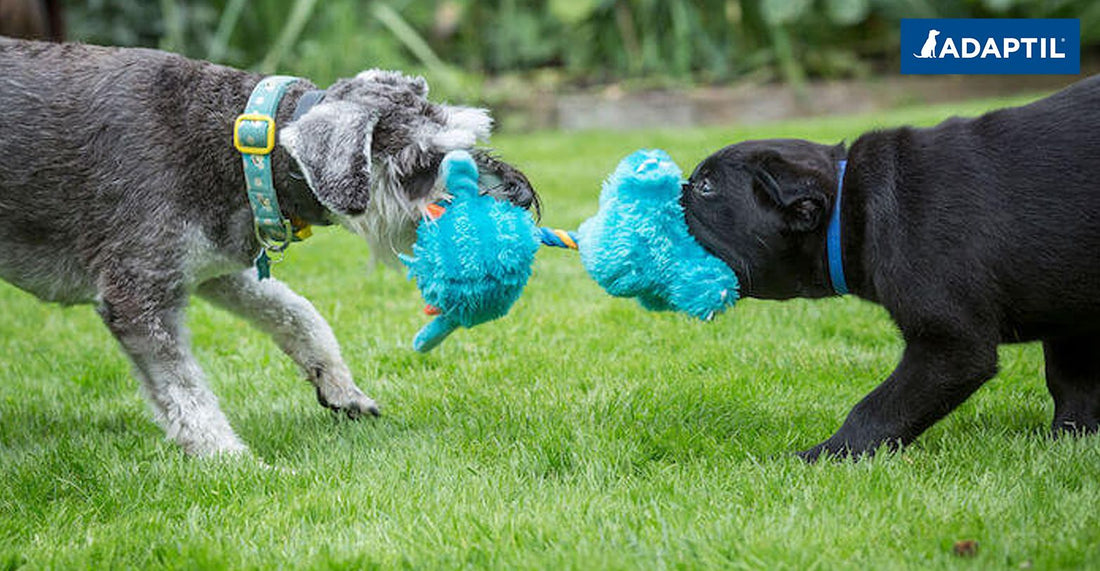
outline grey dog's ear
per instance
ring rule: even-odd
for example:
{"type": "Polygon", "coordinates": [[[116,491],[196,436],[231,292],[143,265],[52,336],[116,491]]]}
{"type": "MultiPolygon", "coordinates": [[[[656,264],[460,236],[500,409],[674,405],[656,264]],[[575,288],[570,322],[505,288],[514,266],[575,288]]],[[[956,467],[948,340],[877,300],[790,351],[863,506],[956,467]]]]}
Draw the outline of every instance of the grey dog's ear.
{"type": "Polygon", "coordinates": [[[355,215],[365,212],[370,198],[371,178],[371,148],[374,128],[378,118],[376,113],[353,103],[338,101],[320,103],[299,119],[291,123],[279,132],[279,141],[298,164],[310,187],[322,205],[338,214],[355,215]]]}

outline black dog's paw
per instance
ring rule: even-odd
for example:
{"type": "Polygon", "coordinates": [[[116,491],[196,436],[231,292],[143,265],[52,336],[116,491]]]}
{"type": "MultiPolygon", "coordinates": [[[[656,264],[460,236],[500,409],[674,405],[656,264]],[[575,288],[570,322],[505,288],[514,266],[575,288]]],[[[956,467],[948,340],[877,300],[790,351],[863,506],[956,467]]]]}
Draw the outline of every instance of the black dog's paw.
{"type": "Polygon", "coordinates": [[[1055,418],[1052,424],[1052,433],[1054,438],[1058,438],[1063,436],[1076,437],[1086,436],[1097,432],[1100,427],[1100,423],[1095,416],[1084,414],[1059,414],[1055,418]]]}
{"type": "Polygon", "coordinates": [[[809,449],[795,453],[796,455],[809,464],[816,463],[819,459],[845,459],[851,457],[851,450],[845,445],[837,446],[831,445],[831,440],[827,440],[809,449]]]}
{"type": "Polygon", "coordinates": [[[825,451],[824,444],[819,444],[809,449],[797,452],[794,454],[807,463],[811,464],[816,463],[821,456],[825,451]]]}
{"type": "Polygon", "coordinates": [[[880,450],[891,452],[899,450],[903,443],[896,439],[888,439],[855,444],[848,440],[839,439],[835,436],[809,449],[796,453],[800,458],[808,463],[815,463],[820,459],[843,460],[857,461],[864,458],[869,458],[873,456],[880,450]]]}

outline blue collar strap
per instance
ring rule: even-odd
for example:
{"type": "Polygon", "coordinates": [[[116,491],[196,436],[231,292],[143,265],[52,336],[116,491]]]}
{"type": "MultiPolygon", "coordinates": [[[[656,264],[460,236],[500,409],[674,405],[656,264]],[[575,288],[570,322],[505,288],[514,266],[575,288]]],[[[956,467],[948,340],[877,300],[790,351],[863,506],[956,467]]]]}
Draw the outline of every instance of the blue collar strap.
{"type": "Polygon", "coordinates": [[[308,225],[296,229],[294,224],[282,216],[273,184],[271,156],[276,140],[275,116],[281,99],[290,84],[299,79],[291,76],[271,76],[263,79],[253,89],[244,113],[237,117],[234,126],[233,138],[234,146],[242,155],[248,200],[253,214],[255,234],[261,246],[261,251],[255,262],[259,280],[270,277],[270,264],[279,262],[292,241],[308,236],[308,225]],[[272,254],[279,256],[273,259],[272,254]]]}
{"type": "Polygon", "coordinates": [[[827,230],[826,254],[828,261],[828,269],[833,288],[837,295],[845,295],[849,293],[844,273],[841,248],[840,217],[843,183],[847,160],[840,160],[838,164],[838,178],[837,191],[827,230]]]}

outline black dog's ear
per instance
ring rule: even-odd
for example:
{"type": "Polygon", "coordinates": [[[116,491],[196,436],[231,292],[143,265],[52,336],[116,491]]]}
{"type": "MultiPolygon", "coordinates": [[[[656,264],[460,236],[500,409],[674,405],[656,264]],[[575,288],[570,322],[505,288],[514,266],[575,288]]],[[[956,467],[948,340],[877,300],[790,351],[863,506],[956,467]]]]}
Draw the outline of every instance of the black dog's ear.
{"type": "Polygon", "coordinates": [[[355,103],[332,101],[321,103],[279,132],[279,141],[297,163],[316,197],[322,205],[334,212],[347,215],[362,214],[368,206],[370,195],[371,171],[371,148],[374,128],[377,122],[377,114],[355,103]]]}
{"type": "Polygon", "coordinates": [[[798,232],[806,232],[816,229],[825,221],[828,196],[827,188],[830,178],[822,168],[829,161],[809,156],[789,156],[783,153],[769,151],[755,156],[747,165],[753,177],[754,188],[773,202],[782,213],[791,230],[798,232]]]}

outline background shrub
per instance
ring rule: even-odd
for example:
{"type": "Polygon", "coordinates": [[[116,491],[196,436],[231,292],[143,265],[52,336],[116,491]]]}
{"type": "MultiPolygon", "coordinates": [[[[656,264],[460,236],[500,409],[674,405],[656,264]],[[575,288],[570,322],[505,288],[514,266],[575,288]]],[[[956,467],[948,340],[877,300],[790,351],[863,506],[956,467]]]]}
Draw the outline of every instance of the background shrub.
{"type": "Polygon", "coordinates": [[[68,21],[73,38],[96,43],[156,46],[241,67],[303,74],[323,83],[371,66],[394,67],[425,73],[442,94],[478,98],[485,80],[515,75],[560,86],[627,81],[644,87],[724,82],[740,78],[800,82],[809,77],[848,77],[896,71],[900,17],[1080,17],[1084,46],[1100,45],[1100,3],[1093,0],[620,0],[449,0],[434,2],[396,0],[68,0],[68,21]]]}

